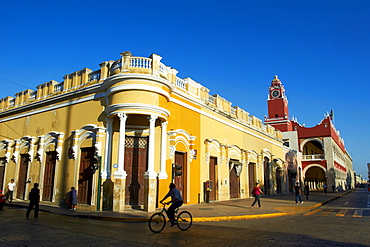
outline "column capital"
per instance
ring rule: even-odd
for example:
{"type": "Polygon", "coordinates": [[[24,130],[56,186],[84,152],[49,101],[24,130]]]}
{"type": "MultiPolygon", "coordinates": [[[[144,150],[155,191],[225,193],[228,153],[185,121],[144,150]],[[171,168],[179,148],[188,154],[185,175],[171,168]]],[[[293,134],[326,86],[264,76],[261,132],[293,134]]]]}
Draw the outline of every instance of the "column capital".
{"type": "Polygon", "coordinates": [[[159,116],[154,115],[150,115],[147,117],[150,122],[151,123],[156,121],[158,117],[159,116]]]}
{"type": "Polygon", "coordinates": [[[119,112],[121,113],[119,113],[116,115],[120,118],[121,122],[122,120],[126,120],[128,117],[129,116],[125,113],[119,112]]]}

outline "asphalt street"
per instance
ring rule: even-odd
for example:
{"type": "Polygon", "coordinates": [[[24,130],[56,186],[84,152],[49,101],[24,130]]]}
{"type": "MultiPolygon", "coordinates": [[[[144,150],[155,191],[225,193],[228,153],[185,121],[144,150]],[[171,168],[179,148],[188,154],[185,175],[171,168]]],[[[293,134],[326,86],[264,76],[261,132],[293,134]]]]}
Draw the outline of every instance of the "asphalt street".
{"type": "MultiPolygon", "coordinates": [[[[105,220],[93,220],[85,218],[69,217],[55,213],[41,212],[38,219],[31,218],[27,220],[25,216],[25,208],[19,207],[8,207],[0,213],[0,246],[7,246],[186,246],[318,246],[370,246],[369,235],[370,230],[369,221],[370,217],[368,203],[369,192],[363,190],[357,190],[330,201],[323,205],[295,214],[290,214],[279,217],[238,220],[195,222],[189,231],[182,231],[175,227],[166,227],[162,233],[156,234],[150,232],[146,222],[125,222],[105,220]],[[361,214],[355,216],[355,210],[362,210],[361,214]]],[[[249,210],[248,206],[244,206],[244,211],[249,210]]]]}

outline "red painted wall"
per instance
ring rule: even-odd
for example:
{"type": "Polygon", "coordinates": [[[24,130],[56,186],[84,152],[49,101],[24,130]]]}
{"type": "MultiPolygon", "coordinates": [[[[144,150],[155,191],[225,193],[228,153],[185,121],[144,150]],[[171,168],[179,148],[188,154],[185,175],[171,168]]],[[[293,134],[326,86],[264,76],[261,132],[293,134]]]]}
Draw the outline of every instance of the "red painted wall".
{"type": "Polygon", "coordinates": [[[346,152],[344,145],[332,124],[330,117],[325,117],[327,118],[323,119],[321,123],[313,127],[309,128],[302,126],[301,126],[296,122],[292,122],[293,128],[293,130],[297,130],[298,132],[298,138],[300,139],[316,137],[330,137],[336,142],[343,152],[346,152]]]}
{"type": "Polygon", "coordinates": [[[305,169],[308,165],[315,164],[321,165],[321,166],[325,168],[326,171],[327,169],[327,165],[326,160],[321,160],[323,161],[302,161],[302,169],[305,169]]]}

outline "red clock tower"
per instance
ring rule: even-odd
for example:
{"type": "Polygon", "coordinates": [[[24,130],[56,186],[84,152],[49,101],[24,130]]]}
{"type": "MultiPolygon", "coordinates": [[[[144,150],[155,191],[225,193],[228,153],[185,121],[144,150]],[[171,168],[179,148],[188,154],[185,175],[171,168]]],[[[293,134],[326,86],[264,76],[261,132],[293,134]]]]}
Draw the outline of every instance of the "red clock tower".
{"type": "Polygon", "coordinates": [[[273,79],[269,88],[269,93],[267,102],[268,104],[268,116],[265,120],[265,123],[271,125],[277,129],[284,132],[293,130],[292,125],[289,119],[288,108],[288,101],[286,96],[284,87],[276,74],[273,79]]]}

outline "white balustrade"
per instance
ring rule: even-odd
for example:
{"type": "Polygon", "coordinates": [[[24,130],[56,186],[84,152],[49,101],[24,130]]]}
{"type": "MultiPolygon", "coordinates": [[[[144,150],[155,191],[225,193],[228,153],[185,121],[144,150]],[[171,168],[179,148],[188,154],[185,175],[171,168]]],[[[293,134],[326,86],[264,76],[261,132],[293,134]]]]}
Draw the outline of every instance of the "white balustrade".
{"type": "Polygon", "coordinates": [[[209,95],[207,103],[208,102],[214,104],[215,104],[215,97],[211,95],[209,95]]]}
{"type": "Polygon", "coordinates": [[[186,89],[186,84],[185,80],[182,79],[178,77],[176,77],[176,87],[178,87],[182,89],[186,89]]]}
{"type": "Polygon", "coordinates": [[[324,158],[324,154],[314,154],[310,155],[303,155],[303,160],[323,160],[324,158]]]}
{"type": "Polygon", "coordinates": [[[138,57],[131,57],[130,60],[130,66],[128,67],[134,68],[138,68],[151,69],[152,67],[152,59],[148,58],[138,57]]]}
{"type": "Polygon", "coordinates": [[[121,59],[120,59],[116,61],[112,64],[110,71],[112,73],[116,70],[121,68],[122,64],[121,63],[121,59]]]}
{"type": "Polygon", "coordinates": [[[9,103],[9,107],[15,106],[15,99],[10,99],[9,103]]]}
{"type": "Polygon", "coordinates": [[[231,114],[236,115],[236,109],[233,107],[231,107],[231,114]]]}
{"type": "Polygon", "coordinates": [[[64,88],[64,82],[62,82],[54,86],[54,91],[55,93],[60,92],[62,92],[64,88]]]}
{"type": "Polygon", "coordinates": [[[37,95],[37,91],[33,91],[35,92],[31,92],[30,95],[29,99],[31,100],[35,100],[37,95]]]}
{"type": "Polygon", "coordinates": [[[98,80],[98,81],[100,80],[101,72],[99,69],[98,71],[96,71],[89,73],[89,81],[88,79],[89,83],[91,81],[98,80]]]}

